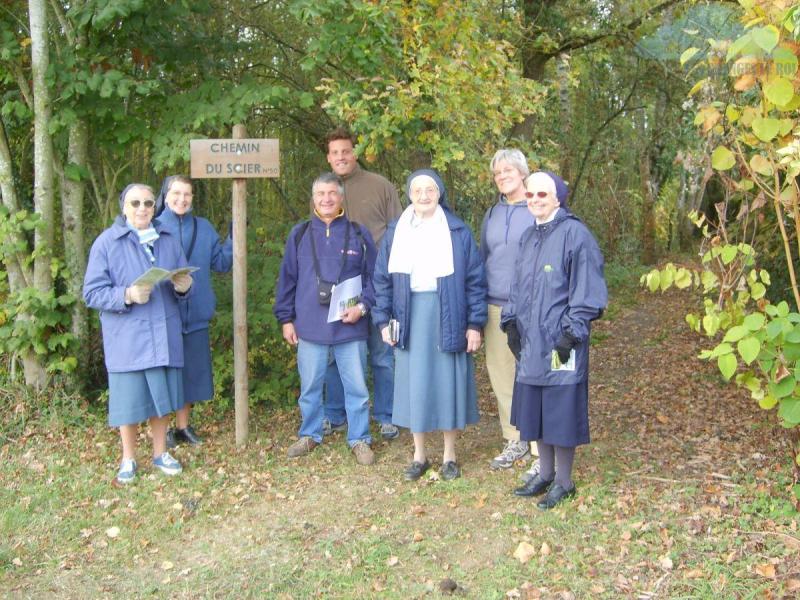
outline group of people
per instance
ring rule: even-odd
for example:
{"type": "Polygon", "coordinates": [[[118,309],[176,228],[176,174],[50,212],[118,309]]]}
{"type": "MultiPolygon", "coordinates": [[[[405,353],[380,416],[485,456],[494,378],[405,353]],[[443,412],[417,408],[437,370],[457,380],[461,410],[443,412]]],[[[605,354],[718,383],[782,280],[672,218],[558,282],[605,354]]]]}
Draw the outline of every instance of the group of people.
{"type": "Polygon", "coordinates": [[[211,284],[211,271],[228,272],[234,259],[230,236],[223,242],[209,222],[192,214],[193,192],[191,180],[180,175],[167,177],[157,198],[150,186],[138,182],[126,186],[118,199],[121,213],[110,227],[101,233],[92,245],[84,281],[83,294],[86,305],[99,311],[109,388],[109,425],[120,429],[122,457],[116,480],[120,485],[134,482],[137,470],[136,453],[139,423],[148,420],[152,437],[153,466],[167,475],[177,475],[183,466],[167,451],[182,443],[194,445],[203,442],[190,424],[190,409],[193,404],[211,399],[214,393],[208,327],[215,310],[216,299],[211,284]],[[155,268],[161,269],[170,276],[156,283],[141,277],[155,268]],[[168,428],[172,413],[176,414],[175,428],[168,428]]]}
{"type": "MultiPolygon", "coordinates": [[[[370,412],[383,439],[397,439],[400,427],[411,430],[414,456],[403,472],[406,480],[418,480],[431,468],[425,434],[441,431],[444,440],[439,477],[447,481],[462,475],[455,451],[458,432],[479,420],[472,354],[485,342],[486,362],[505,444],[489,466],[496,470],[534,461],[514,494],[529,497],[546,495],[537,505],[547,510],[575,493],[572,470],[576,446],[588,443],[588,350],[591,321],[601,316],[607,302],[602,253],[590,231],[567,207],[568,187],[555,173],[530,172],[524,155],[516,149],[500,149],[489,163],[499,195],[483,219],[480,248],[468,226],[450,208],[443,179],[432,169],[416,170],[406,180],[407,208],[403,209],[395,188],[386,178],[359,167],[351,133],[337,128],[325,140],[330,170],[312,183],[311,218],[293,227],[286,242],[273,309],[286,341],[297,348],[301,422],[297,440],[288,447],[287,456],[294,459],[311,453],[332,432],[344,432],[357,464],[373,465],[370,412]],[[374,402],[371,412],[367,363],[372,373],[374,402]]],[[[171,176],[157,199],[146,185],[131,184],[119,198],[123,215],[99,237],[92,248],[83,292],[88,305],[100,310],[109,379],[109,424],[120,428],[124,456],[116,479],[131,482],[136,473],[135,450],[137,423],[149,418],[153,436],[153,466],[171,475],[181,467],[166,450],[167,443],[199,443],[186,407],[213,396],[207,331],[215,303],[209,282],[210,270],[225,271],[231,267],[231,238],[222,243],[207,221],[191,216],[191,181],[171,176]],[[152,265],[172,271],[188,264],[198,268],[190,275],[181,269],[155,286],[136,285],[136,279],[152,265]],[[170,412],[178,412],[176,427],[167,431],[170,412]],[[165,211],[155,221],[163,197],[165,211]]]]}

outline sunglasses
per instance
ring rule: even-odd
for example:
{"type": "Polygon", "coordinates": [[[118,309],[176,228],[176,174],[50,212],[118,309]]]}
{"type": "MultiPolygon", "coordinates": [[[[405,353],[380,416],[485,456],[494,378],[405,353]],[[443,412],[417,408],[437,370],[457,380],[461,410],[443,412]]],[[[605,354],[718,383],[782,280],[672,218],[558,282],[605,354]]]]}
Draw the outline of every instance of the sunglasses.
{"type": "Polygon", "coordinates": [[[531,192],[526,192],[526,198],[533,198],[534,196],[540,198],[546,198],[549,196],[549,192],[543,191],[539,191],[535,193],[531,192]]]}
{"type": "Polygon", "coordinates": [[[136,199],[129,201],[129,205],[137,210],[142,202],[145,208],[153,208],[155,204],[155,200],[146,200],[142,201],[136,199]]]}

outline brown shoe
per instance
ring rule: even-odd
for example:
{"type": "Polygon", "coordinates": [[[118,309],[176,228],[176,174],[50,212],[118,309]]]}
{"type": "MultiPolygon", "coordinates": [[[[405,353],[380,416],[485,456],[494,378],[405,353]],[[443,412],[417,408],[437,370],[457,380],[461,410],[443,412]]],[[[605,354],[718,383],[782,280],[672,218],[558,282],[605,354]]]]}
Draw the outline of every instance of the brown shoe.
{"type": "Polygon", "coordinates": [[[290,458],[296,458],[308,454],[316,448],[320,444],[312,439],[314,438],[306,436],[301,437],[288,448],[287,455],[290,458]]]}
{"type": "Polygon", "coordinates": [[[374,454],[368,443],[364,441],[358,441],[352,446],[352,451],[355,456],[357,463],[361,465],[372,465],[375,460],[374,454]]]}

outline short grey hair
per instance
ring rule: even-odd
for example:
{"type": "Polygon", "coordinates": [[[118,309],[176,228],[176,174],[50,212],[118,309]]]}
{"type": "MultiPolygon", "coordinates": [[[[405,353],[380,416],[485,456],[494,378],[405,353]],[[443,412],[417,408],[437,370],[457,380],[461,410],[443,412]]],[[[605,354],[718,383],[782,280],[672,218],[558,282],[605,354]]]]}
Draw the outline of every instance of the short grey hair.
{"type": "Polygon", "coordinates": [[[521,173],[523,177],[527,177],[530,173],[526,158],[524,154],[520,150],[512,148],[503,148],[496,152],[490,162],[490,171],[493,173],[497,163],[503,161],[508,163],[516,168],[521,173]]]}
{"type": "Polygon", "coordinates": [[[331,172],[327,172],[318,176],[314,181],[312,185],[312,196],[319,185],[323,184],[336,183],[340,196],[344,197],[344,186],[342,181],[339,176],[331,172]]]}

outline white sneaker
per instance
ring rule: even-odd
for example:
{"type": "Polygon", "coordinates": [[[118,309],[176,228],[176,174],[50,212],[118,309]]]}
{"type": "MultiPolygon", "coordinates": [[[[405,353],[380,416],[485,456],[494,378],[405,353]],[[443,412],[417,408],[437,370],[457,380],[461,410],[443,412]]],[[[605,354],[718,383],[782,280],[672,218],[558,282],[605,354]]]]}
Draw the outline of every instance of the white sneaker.
{"type": "Polygon", "coordinates": [[[524,441],[509,440],[501,453],[492,460],[490,464],[490,468],[495,469],[503,469],[510,468],[518,460],[526,460],[530,455],[530,450],[529,443],[524,441]]]}

